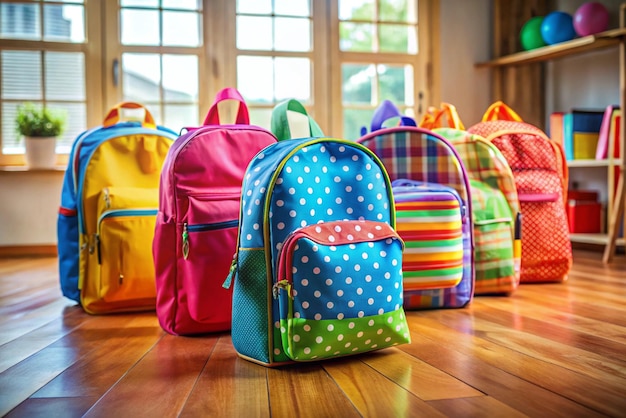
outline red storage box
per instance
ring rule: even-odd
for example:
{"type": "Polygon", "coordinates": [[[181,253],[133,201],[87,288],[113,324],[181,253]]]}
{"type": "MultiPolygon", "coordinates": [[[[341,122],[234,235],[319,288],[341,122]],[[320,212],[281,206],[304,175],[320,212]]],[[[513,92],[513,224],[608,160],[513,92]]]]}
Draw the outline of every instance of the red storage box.
{"type": "Polygon", "coordinates": [[[576,200],[569,200],[568,203],[567,210],[569,229],[570,233],[601,233],[602,204],[594,201],[576,200]]]}

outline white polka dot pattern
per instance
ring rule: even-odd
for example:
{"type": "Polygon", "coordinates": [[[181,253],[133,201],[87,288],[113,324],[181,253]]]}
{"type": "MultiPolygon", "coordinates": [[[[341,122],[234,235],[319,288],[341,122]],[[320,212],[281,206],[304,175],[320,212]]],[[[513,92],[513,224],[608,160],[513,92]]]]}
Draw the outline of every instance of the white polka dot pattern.
{"type": "Polygon", "coordinates": [[[280,257],[277,287],[280,303],[281,333],[284,346],[289,348],[287,353],[292,359],[301,360],[323,358],[356,352],[363,352],[408,341],[408,332],[402,308],[402,243],[396,232],[388,224],[369,221],[339,221],[310,226],[296,231],[286,239],[280,257]]]}

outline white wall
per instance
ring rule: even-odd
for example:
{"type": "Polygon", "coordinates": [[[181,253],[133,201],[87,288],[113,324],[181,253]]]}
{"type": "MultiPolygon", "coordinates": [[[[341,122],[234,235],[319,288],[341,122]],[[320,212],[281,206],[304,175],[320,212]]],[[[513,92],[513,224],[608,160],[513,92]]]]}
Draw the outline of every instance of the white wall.
{"type": "Polygon", "coordinates": [[[45,245],[56,245],[56,222],[60,200],[61,188],[64,173],[60,171],[7,172],[3,170],[0,174],[0,246],[45,245]]]}
{"type": "Polygon", "coordinates": [[[440,47],[441,101],[454,104],[465,126],[468,127],[480,121],[484,112],[491,103],[490,69],[476,69],[473,64],[490,60],[493,47],[492,30],[493,15],[492,10],[492,0],[473,0],[469,1],[449,0],[440,0],[440,47]]]}

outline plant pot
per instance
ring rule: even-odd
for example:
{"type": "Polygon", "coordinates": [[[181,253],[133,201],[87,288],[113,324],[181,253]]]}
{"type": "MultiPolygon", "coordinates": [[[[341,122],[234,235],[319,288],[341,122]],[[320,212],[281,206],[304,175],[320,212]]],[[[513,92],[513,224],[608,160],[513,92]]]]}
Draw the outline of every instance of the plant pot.
{"type": "Polygon", "coordinates": [[[24,137],[25,143],[25,152],[26,162],[28,167],[34,169],[53,168],[56,163],[56,145],[57,137],[24,137]]]}

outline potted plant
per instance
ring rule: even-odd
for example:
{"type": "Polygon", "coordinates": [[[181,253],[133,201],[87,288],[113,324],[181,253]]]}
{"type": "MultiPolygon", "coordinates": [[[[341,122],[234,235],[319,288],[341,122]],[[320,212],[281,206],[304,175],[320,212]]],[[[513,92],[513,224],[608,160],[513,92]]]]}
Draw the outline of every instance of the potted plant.
{"type": "Polygon", "coordinates": [[[54,167],[56,160],[56,142],[57,138],[63,131],[65,127],[66,115],[58,111],[53,111],[43,106],[38,106],[30,102],[26,102],[19,106],[16,118],[17,131],[20,136],[24,137],[25,145],[25,155],[27,164],[29,168],[49,168],[54,167]]]}

